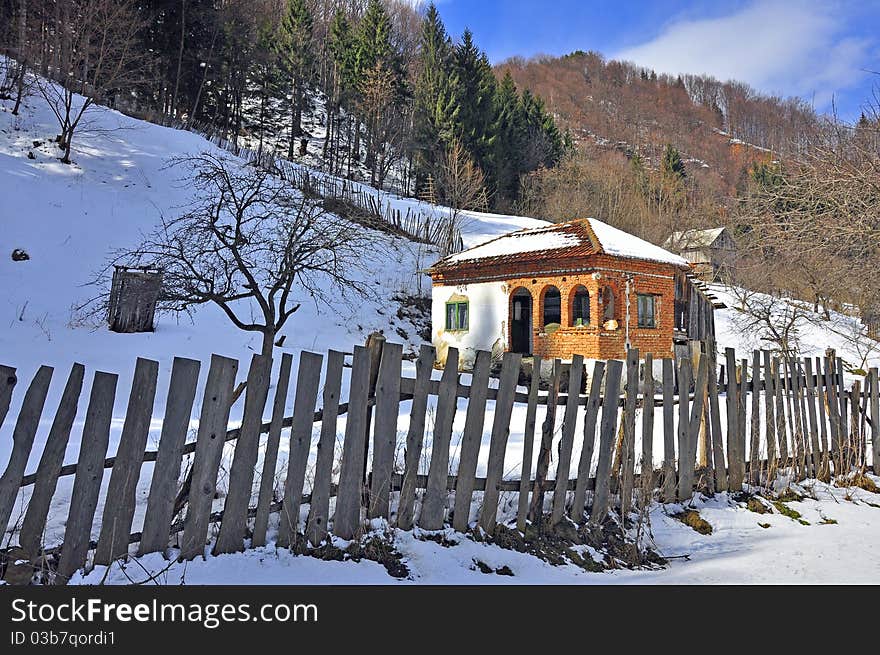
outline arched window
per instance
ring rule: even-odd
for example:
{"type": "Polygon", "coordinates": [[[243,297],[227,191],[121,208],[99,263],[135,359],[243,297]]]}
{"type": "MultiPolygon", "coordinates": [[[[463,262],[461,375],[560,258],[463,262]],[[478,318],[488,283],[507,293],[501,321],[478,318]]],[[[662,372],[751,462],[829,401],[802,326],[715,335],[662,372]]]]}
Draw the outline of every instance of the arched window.
{"type": "Polygon", "coordinates": [[[615,300],[613,290],[608,286],[604,286],[601,292],[602,308],[602,318],[603,322],[615,319],[615,300]]]}
{"type": "Polygon", "coordinates": [[[561,295],[559,289],[554,286],[550,286],[544,291],[543,310],[543,324],[545,327],[552,324],[561,324],[561,295]]]}
{"type": "Polygon", "coordinates": [[[579,285],[574,291],[572,298],[571,317],[571,326],[585,326],[590,324],[590,297],[589,292],[586,287],[579,285]]]}

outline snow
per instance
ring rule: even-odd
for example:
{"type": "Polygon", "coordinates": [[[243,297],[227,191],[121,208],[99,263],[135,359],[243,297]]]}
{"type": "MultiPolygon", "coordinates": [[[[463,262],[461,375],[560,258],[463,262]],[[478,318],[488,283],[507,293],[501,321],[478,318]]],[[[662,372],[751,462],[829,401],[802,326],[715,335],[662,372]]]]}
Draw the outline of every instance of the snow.
{"type": "Polygon", "coordinates": [[[588,223],[598,242],[598,247],[601,252],[619,257],[652,261],[685,267],[689,264],[681,257],[660,247],[607,224],[594,218],[588,218],[566,223],[549,225],[545,223],[539,227],[524,230],[505,235],[450,256],[443,260],[444,265],[519,254],[575,248],[580,246],[595,247],[586,233],[576,229],[577,223],[584,221],[588,223]]]}
{"type": "Polygon", "coordinates": [[[512,584],[876,584],[880,579],[880,551],[875,547],[880,535],[880,496],[857,488],[837,488],[811,479],[796,488],[807,495],[802,501],[788,503],[809,526],[776,512],[759,515],[733,502],[726,492],[709,499],[696,495],[688,505],[712,526],[713,534],[701,535],[671,516],[683,508],[679,505],[652,504],[648,514],[653,546],[670,561],[664,570],[614,570],[591,574],[573,565],[554,566],[533,556],[475,541],[449,529],[441,534],[455,546],[446,546],[423,538],[425,533],[386,530],[411,574],[405,579],[392,578],[379,563],[368,561],[327,562],[268,546],[233,555],[210,556],[183,564],[167,561],[157,553],[126,565],[114,564],[108,573],[103,566],[73,580],[72,584],[128,584],[156,576],[159,584],[356,584],[436,584],[441,585],[512,584]],[[506,565],[514,575],[484,574],[476,565],[477,560],[496,570],[506,565]]]}
{"type": "MultiPolygon", "coordinates": [[[[159,360],[160,378],[148,448],[157,447],[173,356],[189,357],[203,361],[200,384],[204,384],[211,352],[240,359],[239,379],[245,378],[248,358],[260,348],[258,338],[235,329],[220,311],[207,305],[186,318],[160,317],[154,334],[121,335],[79,319],[73,309],[92,297],[96,290],[88,284],[114,249],[134,245],[165,216],[173,215],[190,197],[191,189],[167,163],[171,157],[215,149],[199,136],[138,121],[98,106],[88,112],[94,130],[75,137],[72,166],[61,165],[51,140],[57,132],[54,116],[39,98],[30,97],[19,117],[12,117],[8,103],[0,102],[0,196],[4,199],[0,221],[0,362],[17,367],[20,380],[9,415],[18,414],[24,387],[42,363],[56,368],[27,473],[34,471],[71,364],[78,360],[87,365],[87,378],[64,463],[76,462],[92,373],[100,369],[120,374],[108,456],[116,451],[136,356],[159,360]],[[13,263],[8,253],[22,247],[32,259],[13,263]]],[[[395,546],[406,556],[413,582],[453,583],[739,582],[773,571],[772,581],[794,580],[798,574],[819,582],[863,577],[877,581],[878,553],[866,544],[877,543],[880,512],[866,502],[880,503],[858,489],[846,500],[844,492],[816,483],[817,501],[804,501],[811,526],[801,526],[782,516],[759,517],[772,528],[758,528],[754,514],[730,505],[726,496],[696,502],[717,531],[705,538],[665,514],[670,509],[659,505],[652,509],[652,527],[657,546],[667,555],[690,553],[690,561],[673,560],[667,571],[588,574],[572,566],[554,567],[531,556],[464,539],[452,549],[419,538],[417,533],[394,532],[395,546]],[[473,563],[475,558],[494,567],[510,566],[515,577],[482,574],[473,563]],[[815,525],[819,511],[839,521],[838,525],[815,525]]],[[[348,352],[375,329],[413,352],[419,347],[418,325],[397,315],[396,295],[415,295],[430,285],[422,271],[437,259],[435,249],[377,232],[375,247],[364,253],[364,277],[376,294],[327,307],[302,294],[303,305],[285,330],[284,352],[336,350],[348,352]]],[[[371,562],[326,562],[267,549],[172,566],[163,574],[169,583],[225,582],[246,584],[290,582],[357,583],[393,582],[382,566],[371,562]]],[[[813,321],[802,330],[799,343],[805,355],[822,354],[829,345],[849,362],[860,362],[861,354],[845,335],[860,325],[855,318],[833,312],[832,322],[813,321]]],[[[547,223],[529,218],[463,211],[460,215],[465,246],[474,247],[521,228],[548,231],[547,223]]],[[[672,262],[676,256],[592,218],[590,224],[607,253],[672,262]]],[[[755,334],[740,330],[732,290],[712,287],[729,308],[715,313],[719,347],[732,346],[743,352],[763,345],[755,334]]],[[[515,406],[504,464],[505,477],[517,477],[521,463],[525,406],[515,406]]],[[[46,532],[47,544],[61,542],[73,477],[60,480],[46,532]]],[[[395,209],[448,215],[452,210],[361,187],[395,209]]],[[[460,398],[453,426],[451,467],[456,467],[467,402],[460,398]]],[[[477,475],[484,475],[495,402],[488,401],[477,475]]],[[[147,463],[141,473],[134,530],[140,527],[153,466],[147,463]]],[[[0,428],[0,463],[8,457],[13,424],[9,419],[0,428]]],[[[140,559],[147,570],[159,571],[169,565],[159,556],[140,559]]],[[[397,428],[404,435],[409,426],[409,402],[403,402],[397,428]]],[[[516,504],[515,494],[502,494],[502,515],[516,504]]],[[[286,466],[287,430],[282,437],[279,470],[286,466]]],[[[237,402],[230,417],[233,425],[240,421],[243,402],[237,402]]],[[[29,489],[20,494],[14,517],[27,504],[29,489]]],[[[662,459],[662,439],[654,437],[656,463],[662,459]]],[[[104,576],[99,568],[82,580],[92,584],[104,576]]],[[[430,453],[433,425],[430,419],[424,449],[430,453]]],[[[125,583],[125,575],[113,570],[107,581],[125,583]]],[[[104,497],[102,492],[93,536],[97,536],[104,497]]],[[[404,362],[404,375],[413,376],[413,364],[404,362]]],[[[880,359],[875,351],[866,361],[876,366],[880,359]]],[[[347,398],[349,378],[345,375],[342,394],[347,398]]],[[[578,461],[581,446],[576,445],[571,461],[578,461]]],[[[654,426],[660,430],[662,411],[658,411],[654,426]]],[[[140,567],[130,564],[127,573],[133,576],[140,567]]]]}
{"type": "Polygon", "coordinates": [[[579,246],[582,242],[576,235],[560,231],[557,227],[553,226],[524,231],[501,237],[448,257],[446,262],[456,262],[476,260],[513,254],[547,251],[579,246]]]}
{"type": "Polygon", "coordinates": [[[594,218],[589,218],[590,225],[606,254],[628,258],[639,259],[671,264],[678,266],[689,266],[685,259],[649,242],[645,241],[594,218]]]}

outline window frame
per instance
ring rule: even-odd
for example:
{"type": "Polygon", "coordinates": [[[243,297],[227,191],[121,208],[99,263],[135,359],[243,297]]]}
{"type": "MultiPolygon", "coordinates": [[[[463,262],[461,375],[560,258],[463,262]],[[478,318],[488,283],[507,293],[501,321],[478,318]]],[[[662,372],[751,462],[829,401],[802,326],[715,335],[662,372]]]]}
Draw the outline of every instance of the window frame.
{"type": "Polygon", "coordinates": [[[465,332],[469,331],[469,320],[470,316],[469,307],[469,301],[465,300],[452,300],[445,303],[445,319],[446,331],[459,332],[465,332]],[[449,308],[455,306],[455,326],[450,326],[450,315],[449,308]],[[461,306],[465,307],[463,326],[461,320],[461,306]]]}
{"type": "Polygon", "coordinates": [[[542,329],[547,327],[549,325],[557,325],[562,326],[562,319],[563,299],[561,290],[555,285],[550,284],[543,289],[541,296],[541,311],[542,329]],[[552,291],[555,291],[554,297],[558,300],[558,313],[559,317],[557,321],[547,321],[547,297],[552,291]]]}
{"type": "Polygon", "coordinates": [[[583,285],[577,285],[574,289],[571,295],[570,308],[570,327],[587,327],[591,326],[592,318],[591,295],[589,289],[583,285]],[[575,310],[577,301],[579,295],[586,300],[586,318],[581,317],[575,318],[575,310]],[[583,323],[577,324],[576,320],[581,320],[583,323]]]}
{"type": "Polygon", "coordinates": [[[657,329],[659,326],[659,297],[657,294],[645,293],[636,293],[637,305],[637,329],[657,329]],[[651,299],[651,325],[643,323],[642,311],[642,298],[651,299]]]}

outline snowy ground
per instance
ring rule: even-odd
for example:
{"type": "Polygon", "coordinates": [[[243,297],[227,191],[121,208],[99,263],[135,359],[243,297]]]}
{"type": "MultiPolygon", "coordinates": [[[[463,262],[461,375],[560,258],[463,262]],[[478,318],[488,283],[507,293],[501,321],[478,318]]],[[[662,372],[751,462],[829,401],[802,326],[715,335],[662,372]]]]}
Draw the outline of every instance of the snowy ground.
{"type": "Polygon", "coordinates": [[[446,538],[459,542],[451,548],[421,537],[420,532],[394,532],[394,544],[411,574],[402,580],[391,577],[382,565],[371,561],[324,561],[269,546],[234,555],[225,555],[184,563],[172,563],[156,553],[125,565],[114,564],[108,572],[103,566],[71,581],[76,584],[128,584],[154,578],[151,584],[433,584],[877,584],[880,580],[880,551],[875,547],[880,537],[880,496],[855,488],[839,488],[809,480],[794,488],[808,495],[802,500],[786,504],[801,515],[800,521],[777,512],[758,514],[732,501],[726,492],[711,499],[696,497],[691,504],[712,527],[712,534],[702,535],[669,515],[681,511],[681,506],[653,504],[649,516],[654,545],[670,562],[662,570],[636,570],[620,569],[591,574],[573,565],[553,566],[535,557],[475,541],[449,530],[446,538]],[[478,561],[495,570],[508,567],[512,575],[480,572],[478,561]]]}
{"type": "MultiPolygon", "coordinates": [[[[172,357],[178,355],[207,361],[211,352],[239,358],[243,379],[250,356],[260,346],[255,339],[233,328],[217,309],[205,307],[189,318],[162,317],[154,334],[118,335],[103,328],[78,323],[73,309],[96,293],[88,284],[113,249],[132,245],[164,215],[171,214],[189,198],[189,188],[166,165],[170,157],[213,149],[195,134],[151,125],[102,108],[94,108],[89,119],[96,130],[76,136],[72,166],[58,163],[59,152],[50,142],[58,130],[52,115],[39,97],[31,97],[19,117],[12,117],[8,104],[0,102],[0,334],[0,363],[16,366],[21,381],[9,414],[15,416],[26,384],[41,363],[55,366],[55,374],[27,472],[34,470],[71,364],[75,361],[86,363],[88,374],[65,462],[75,462],[91,374],[95,369],[120,373],[119,390],[127,390],[137,355],[159,360],[161,376],[148,448],[157,445],[172,357]],[[8,254],[21,247],[31,255],[29,262],[12,262],[8,254]]],[[[411,558],[414,577],[420,581],[496,581],[472,569],[472,552],[506,560],[522,582],[637,580],[709,580],[715,567],[744,556],[743,567],[779,547],[782,554],[809,530],[833,535],[871,525],[877,510],[868,505],[848,505],[829,492],[822,507],[852,510],[839,524],[809,527],[783,523],[763,531],[745,510],[730,509],[718,498],[706,506],[707,518],[718,523],[716,534],[705,538],[666,516],[658,506],[652,519],[658,546],[667,554],[693,553],[691,562],[674,561],[665,573],[615,573],[609,576],[551,567],[530,557],[471,542],[449,550],[402,533],[396,536],[399,550],[411,558]]],[[[417,326],[396,316],[395,294],[413,294],[431,283],[417,272],[432,263],[436,254],[423,246],[376,233],[376,247],[365,255],[365,278],[375,287],[376,295],[326,308],[307,299],[286,330],[285,350],[297,355],[303,350],[323,352],[330,348],[349,352],[375,329],[414,352],[418,345],[417,326]]],[[[390,580],[382,567],[368,562],[344,564],[281,556],[277,560],[295,581],[329,581],[362,582],[390,580]]],[[[468,247],[514,229],[541,225],[535,219],[470,212],[463,226],[468,247]]],[[[857,358],[844,339],[817,325],[801,336],[804,354],[822,354],[830,344],[851,362],[857,358]]],[[[72,477],[60,480],[47,529],[46,544],[61,542],[72,477]]],[[[260,561],[276,561],[274,552],[255,552],[237,557],[242,580],[274,580],[279,573],[260,561]]],[[[754,346],[750,336],[738,333],[733,310],[716,312],[719,346],[735,346],[741,353],[754,346]]],[[[517,478],[521,462],[525,407],[515,407],[504,474],[517,478]]],[[[188,566],[187,582],[214,580],[221,558],[188,566]]],[[[114,453],[125,411],[126,392],[117,396],[109,454],[114,453]]],[[[489,401],[478,473],[484,474],[494,407],[489,401]]],[[[465,400],[461,400],[453,429],[453,469],[464,423],[465,400]]],[[[0,461],[5,461],[11,445],[12,420],[0,427],[0,461]]],[[[146,464],[138,488],[138,499],[146,498],[153,466],[146,464]]],[[[383,200],[402,208],[425,204],[382,193],[383,200]]],[[[403,433],[408,428],[407,403],[403,403],[398,428],[403,433]]],[[[846,541],[854,556],[861,537],[847,533],[846,541]]],[[[655,463],[662,458],[662,439],[655,438],[655,463]]],[[[286,435],[282,439],[279,472],[285,466],[286,435]]],[[[241,401],[232,410],[233,423],[241,418],[241,401]]],[[[28,490],[20,495],[18,511],[27,506],[28,490]]],[[[425,451],[430,452],[431,418],[425,451]]],[[[834,548],[820,539],[815,548],[834,548]]],[[[581,447],[577,443],[572,458],[576,463],[581,447]]],[[[654,425],[662,426],[662,413],[658,411],[654,425]]],[[[413,375],[412,365],[405,362],[405,374],[413,375]]],[[[136,514],[134,529],[138,529],[143,516],[136,514]]]]}

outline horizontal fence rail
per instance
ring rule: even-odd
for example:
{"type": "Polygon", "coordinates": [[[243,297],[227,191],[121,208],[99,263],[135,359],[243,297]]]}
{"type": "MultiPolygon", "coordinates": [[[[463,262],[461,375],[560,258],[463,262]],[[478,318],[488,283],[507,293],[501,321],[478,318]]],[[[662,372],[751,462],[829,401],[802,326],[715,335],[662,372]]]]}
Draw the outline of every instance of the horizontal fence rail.
{"type": "MultiPolygon", "coordinates": [[[[458,350],[450,348],[440,379],[433,376],[436,352],[423,344],[415,364],[415,377],[402,375],[402,347],[373,334],[365,346],[355,347],[349,368],[343,352],[286,354],[273,385],[271,358],[254,355],[246,374],[242,426],[229,430],[229,415],[240,394],[236,392],[239,361],[214,355],[200,395],[198,361],[175,357],[167,389],[157,389],[158,362],[138,358],[130,389],[117,389],[117,375],[72,365],[35,472],[25,474],[55,370],[40,367],[17,403],[10,458],[0,481],[0,518],[7,544],[18,542],[30,557],[57,555],[55,581],[62,584],[79,569],[127,558],[134,543],[139,554],[159,552],[189,559],[268,543],[269,516],[277,516],[276,547],[318,546],[331,534],[350,540],[369,531],[368,519],[384,519],[401,529],[496,529],[503,494],[518,494],[514,519],[521,532],[530,524],[551,528],[563,521],[602,523],[611,511],[625,521],[637,501],[688,501],[695,490],[710,493],[771,485],[784,470],[787,479],[829,478],[876,470],[880,461],[878,371],[874,367],[845,386],[843,361],[832,352],[816,359],[756,351],[741,359],[731,348],[717,354],[713,342],[691,342],[688,355],[656,362],[631,349],[624,361],[586,363],[576,355],[568,366],[568,389],[563,391],[562,361],[551,360],[547,379],[531,378],[525,391],[518,390],[522,355],[506,353],[495,363],[490,352],[477,352],[469,386],[461,383],[458,350]],[[74,476],[62,545],[42,543],[52,499],[62,476],[74,476]],[[77,463],[62,464],[86,378],[91,382],[77,463]],[[114,400],[123,393],[129,399],[115,456],[107,457],[114,400]],[[523,454],[517,478],[504,477],[510,430],[523,433],[523,454]],[[146,461],[153,464],[142,529],[136,530],[137,488],[146,461]],[[160,418],[162,425],[158,450],[145,450],[150,423],[160,418]],[[32,488],[21,518],[12,517],[23,488],[32,488]],[[452,444],[453,421],[464,410],[461,443],[452,444]],[[407,432],[397,430],[403,401],[410,401],[407,432]],[[101,517],[97,516],[105,469],[110,470],[101,517]],[[654,468],[654,437],[662,440],[663,460],[654,468]],[[164,417],[154,417],[155,397],[166,397],[164,417]],[[278,467],[280,439],[287,439],[287,463],[278,467]],[[340,398],[345,369],[350,369],[349,398],[340,398]],[[200,417],[195,441],[186,442],[196,411],[200,417]],[[481,451],[485,455],[486,475],[476,476],[481,451]],[[271,406],[271,421],[262,419],[271,406]]],[[[19,381],[13,368],[0,365],[0,425],[7,418],[19,381]]],[[[531,370],[541,371],[541,359],[536,356],[531,370]]]]}

